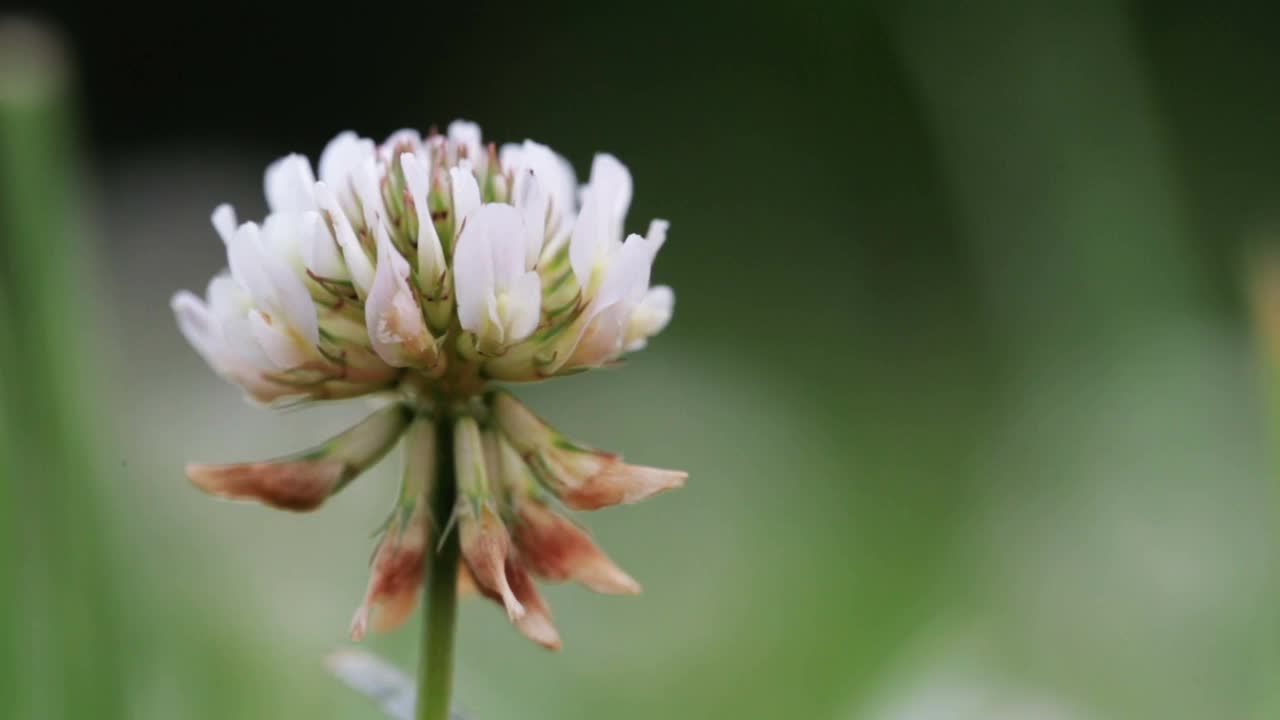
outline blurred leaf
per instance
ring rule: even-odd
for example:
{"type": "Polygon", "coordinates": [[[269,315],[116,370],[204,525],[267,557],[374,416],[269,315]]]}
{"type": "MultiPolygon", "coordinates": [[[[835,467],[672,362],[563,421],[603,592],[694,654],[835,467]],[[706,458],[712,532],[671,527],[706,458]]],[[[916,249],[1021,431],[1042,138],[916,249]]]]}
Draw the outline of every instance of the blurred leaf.
{"type": "Polygon", "coordinates": [[[6,436],[5,495],[9,503],[6,548],[21,548],[17,564],[3,569],[16,590],[4,595],[18,607],[0,616],[7,648],[18,661],[11,670],[18,683],[14,693],[0,694],[0,707],[11,702],[12,717],[70,718],[123,716],[122,666],[114,660],[118,649],[106,539],[98,515],[96,478],[104,473],[104,461],[95,455],[94,406],[85,392],[92,353],[87,342],[87,307],[93,307],[82,273],[84,258],[74,222],[78,216],[65,59],[59,40],[46,28],[13,19],[0,22],[0,245],[0,302],[4,307],[3,394],[6,436]]]}

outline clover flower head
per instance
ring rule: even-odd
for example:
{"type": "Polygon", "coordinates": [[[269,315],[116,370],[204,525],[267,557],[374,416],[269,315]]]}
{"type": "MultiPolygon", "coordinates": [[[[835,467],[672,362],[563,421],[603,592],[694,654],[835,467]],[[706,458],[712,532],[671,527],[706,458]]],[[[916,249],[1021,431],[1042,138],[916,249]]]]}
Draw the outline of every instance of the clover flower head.
{"type": "Polygon", "coordinates": [[[325,146],[316,166],[299,154],[270,163],[263,181],[269,214],[260,222],[241,222],[227,204],[214,209],[211,222],[226,248],[228,270],[213,277],[203,297],[183,290],[171,302],[181,333],[217,374],[242,388],[253,401],[275,405],[372,395],[389,398],[383,407],[343,434],[306,451],[266,462],[187,466],[189,479],[210,494],[296,511],[313,511],[400,442],[406,456],[401,492],[374,551],[370,581],[350,627],[353,637],[395,626],[411,612],[443,538],[456,532],[462,583],[499,603],[518,630],[545,647],[559,648],[560,637],[533,580],[576,581],[598,592],[633,595],[640,589],[560,507],[584,510],[637,501],[683,484],[685,473],[625,464],[619,456],[566,439],[497,384],[536,381],[608,365],[641,348],[669,323],[675,302],[671,288],[650,285],[651,267],[669,232],[666,220],[653,220],[644,235],[624,233],[634,186],[628,169],[612,155],[597,154],[581,187],[569,162],[546,146],[532,141],[498,147],[484,143],[478,125],[457,120],[442,134],[400,130],[380,144],[345,131],[325,146]],[[454,498],[445,516],[431,508],[435,497],[454,498]],[[445,478],[438,470],[447,455],[455,471],[445,478]]]}

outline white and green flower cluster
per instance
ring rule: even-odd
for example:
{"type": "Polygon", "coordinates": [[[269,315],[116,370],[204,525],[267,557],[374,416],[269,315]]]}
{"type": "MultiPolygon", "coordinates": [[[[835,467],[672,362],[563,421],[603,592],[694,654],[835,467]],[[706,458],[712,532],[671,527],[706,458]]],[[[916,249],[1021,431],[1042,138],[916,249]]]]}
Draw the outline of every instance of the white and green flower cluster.
{"type": "Polygon", "coordinates": [[[314,171],[306,157],[292,154],[269,165],[264,178],[269,213],[263,222],[239,223],[232,207],[223,204],[213,212],[213,224],[227,248],[229,271],[213,277],[204,300],[184,290],[173,297],[172,306],[183,334],[213,369],[261,402],[351,397],[392,388],[409,372],[450,385],[447,395],[476,395],[487,380],[531,381],[602,366],[640,348],[669,322],[675,298],[669,287],[650,287],[651,265],[666,236],[667,222],[654,219],[645,235],[624,235],[624,220],[632,198],[632,180],[626,167],[607,153],[595,156],[587,183],[579,186],[570,163],[547,147],[532,141],[499,147],[483,144],[478,126],[458,120],[443,134],[399,130],[380,145],[347,131],[326,146],[314,171]]]}

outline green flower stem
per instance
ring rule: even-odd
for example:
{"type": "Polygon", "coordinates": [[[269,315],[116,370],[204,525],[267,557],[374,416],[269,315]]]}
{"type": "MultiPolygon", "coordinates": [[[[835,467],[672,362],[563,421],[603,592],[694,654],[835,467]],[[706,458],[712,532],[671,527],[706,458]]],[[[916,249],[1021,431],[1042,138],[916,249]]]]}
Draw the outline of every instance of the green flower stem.
{"type": "Polygon", "coordinates": [[[436,451],[438,466],[431,501],[432,515],[428,547],[436,550],[425,554],[422,637],[416,715],[417,720],[448,720],[453,670],[453,654],[457,607],[457,580],[459,556],[458,532],[449,532],[449,519],[453,511],[456,495],[456,477],[454,461],[453,417],[443,411],[437,419],[436,451]],[[442,542],[440,533],[448,532],[442,542]]]}

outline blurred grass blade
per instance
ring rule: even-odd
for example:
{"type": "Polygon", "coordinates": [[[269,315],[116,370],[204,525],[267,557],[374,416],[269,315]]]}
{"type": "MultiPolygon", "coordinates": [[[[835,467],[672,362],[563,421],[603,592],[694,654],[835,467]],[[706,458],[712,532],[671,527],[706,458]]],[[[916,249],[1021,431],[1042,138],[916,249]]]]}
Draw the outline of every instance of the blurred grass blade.
{"type": "Polygon", "coordinates": [[[0,617],[0,675],[13,686],[0,693],[0,718],[111,718],[124,716],[109,568],[104,563],[106,546],[95,498],[104,464],[94,458],[92,402],[87,402],[88,316],[94,306],[79,265],[83,258],[74,222],[77,215],[68,75],[63,46],[49,30],[28,21],[0,19],[0,321],[5,349],[0,355],[0,426],[5,432],[3,491],[0,496],[0,533],[5,555],[0,560],[5,608],[0,617]]]}

